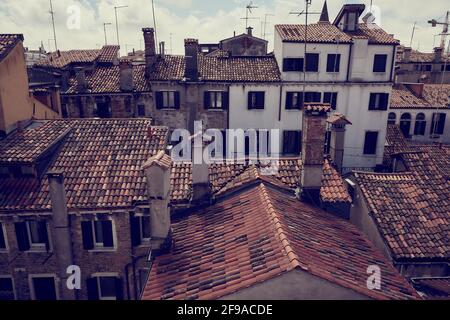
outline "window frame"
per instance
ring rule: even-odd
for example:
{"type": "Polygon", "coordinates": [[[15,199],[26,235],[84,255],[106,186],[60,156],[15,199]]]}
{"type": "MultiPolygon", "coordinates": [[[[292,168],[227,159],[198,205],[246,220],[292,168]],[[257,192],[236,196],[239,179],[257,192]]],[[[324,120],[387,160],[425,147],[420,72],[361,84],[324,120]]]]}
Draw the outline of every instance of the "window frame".
{"type": "Polygon", "coordinates": [[[388,115],[388,122],[387,120],[388,125],[395,125],[397,121],[397,114],[394,112],[390,112],[388,115]],[[392,120],[391,115],[395,115],[394,116],[392,120]],[[393,124],[392,122],[393,119],[393,124]]]}
{"type": "Polygon", "coordinates": [[[445,133],[445,129],[447,118],[447,114],[443,112],[434,112],[432,116],[432,120],[430,130],[430,134],[431,136],[438,135],[440,136],[444,134],[445,133]],[[443,117],[444,118],[443,120],[439,119],[436,123],[435,118],[437,116],[439,116],[439,118],[443,117]],[[440,130],[437,130],[437,128],[439,129],[440,123],[442,120],[443,122],[442,127],[440,130]]]}
{"type": "Polygon", "coordinates": [[[1,236],[4,243],[4,247],[0,247],[0,253],[5,253],[9,252],[9,246],[6,231],[6,226],[4,222],[0,221],[0,238],[1,236]]]}
{"type": "Polygon", "coordinates": [[[338,94],[340,92],[334,91],[336,92],[324,92],[323,95],[323,103],[328,103],[331,105],[332,110],[337,110],[338,94]],[[325,98],[328,95],[330,95],[330,100],[331,101],[327,102],[325,98]]]}
{"type": "Polygon", "coordinates": [[[386,54],[376,54],[374,55],[373,66],[373,72],[376,73],[386,73],[387,71],[388,55],[386,54]],[[381,61],[377,61],[377,57],[379,60],[380,58],[383,59],[383,66],[381,69],[379,64],[380,62],[381,61]]]}
{"type": "Polygon", "coordinates": [[[55,296],[56,300],[60,300],[60,298],[58,288],[58,278],[56,274],[29,274],[28,278],[29,282],[30,294],[31,300],[37,300],[36,297],[36,289],[34,285],[34,279],[45,278],[52,278],[54,282],[55,294],[55,296]]]}
{"type": "Polygon", "coordinates": [[[139,225],[140,233],[141,243],[150,242],[151,238],[151,232],[150,230],[146,230],[150,233],[147,238],[144,235],[145,231],[144,226],[144,219],[148,219],[149,225],[150,223],[150,215],[144,215],[135,217],[139,219],[139,225]]]}
{"type": "Polygon", "coordinates": [[[329,73],[340,73],[340,66],[341,58],[341,54],[336,53],[332,53],[327,55],[327,63],[326,72],[329,73]],[[334,57],[334,59],[330,60],[331,57],[334,57]]]}
{"type": "MultiPolygon", "coordinates": [[[[38,224],[41,223],[45,223],[46,230],[47,236],[49,242],[49,246],[50,248],[49,227],[47,221],[31,220],[27,220],[23,222],[25,222],[28,239],[30,250],[27,251],[47,251],[47,244],[44,240],[44,242],[34,243],[32,233],[31,226],[30,228],[30,223],[34,223],[38,224]]],[[[37,227],[39,228],[39,224],[37,227]]]]}
{"type": "Polygon", "coordinates": [[[287,91],[286,93],[285,110],[289,110],[290,111],[294,110],[295,111],[302,110],[304,102],[303,101],[303,92],[293,91],[287,91]],[[292,103],[294,102],[294,96],[296,97],[297,102],[296,104],[292,103]],[[288,102],[291,101],[291,105],[288,105],[288,102]],[[289,94],[292,97],[290,98],[289,99],[289,94]]]}
{"type": "Polygon", "coordinates": [[[427,124],[426,117],[424,113],[418,113],[415,118],[414,131],[414,135],[417,136],[425,136],[427,124]],[[419,119],[419,115],[423,117],[423,119],[419,119]]]}
{"type": "Polygon", "coordinates": [[[11,281],[12,288],[13,300],[11,301],[17,300],[17,295],[16,288],[15,284],[14,277],[10,275],[0,275],[0,279],[10,279],[11,281]]]}
{"type": "Polygon", "coordinates": [[[137,116],[140,117],[146,117],[146,108],[145,104],[138,104],[137,107],[137,116]],[[141,109],[142,107],[143,109],[143,110],[141,109]],[[143,113],[141,112],[142,110],[143,112],[143,113]]]}
{"type": "Polygon", "coordinates": [[[180,109],[180,92],[176,90],[158,90],[155,94],[155,101],[156,109],[161,110],[176,110],[180,109]],[[173,105],[169,105],[171,100],[171,94],[173,94],[173,105]],[[169,104],[165,105],[165,100],[169,104]]]}
{"type": "Polygon", "coordinates": [[[305,58],[303,57],[291,57],[289,58],[283,58],[283,72],[303,72],[305,69],[305,58]]]}
{"type": "Polygon", "coordinates": [[[116,282],[117,277],[105,275],[101,276],[97,276],[95,277],[97,281],[97,288],[100,302],[101,301],[116,301],[117,299],[117,293],[116,282]],[[116,291],[116,295],[114,297],[110,296],[102,296],[102,286],[101,279],[108,278],[111,280],[111,278],[114,282],[114,287],[116,291]]]}
{"type": "MultiPolygon", "coordinates": [[[[282,153],[284,156],[295,155],[297,156],[301,154],[302,148],[302,131],[300,130],[283,130],[283,134],[282,149],[282,153]],[[288,134],[294,134],[294,133],[298,135],[298,145],[297,143],[298,153],[296,148],[295,152],[289,152],[293,150],[291,150],[287,151],[286,142],[286,138],[288,134]]],[[[288,137],[291,138],[293,137],[288,137]]]]}
{"type": "Polygon", "coordinates": [[[371,111],[387,111],[389,108],[389,101],[390,97],[389,93],[381,92],[371,92],[369,96],[369,106],[368,110],[371,111]],[[384,104],[380,106],[380,105],[383,100],[384,98],[385,106],[384,104]],[[378,106],[377,106],[376,101],[379,101],[378,102],[378,106]],[[378,100],[377,99],[376,97],[379,97],[378,100]],[[375,96],[375,98],[372,97],[375,96]]]}
{"type": "Polygon", "coordinates": [[[123,300],[123,291],[124,279],[116,272],[97,272],[99,273],[94,273],[90,275],[87,279],[88,284],[87,287],[87,293],[90,301],[91,299],[92,292],[89,292],[90,287],[88,283],[95,279],[95,290],[96,300],[101,301],[116,301],[123,300]],[[100,278],[110,278],[114,279],[115,294],[115,297],[109,296],[102,297],[101,283],[100,278]],[[120,280],[120,286],[118,289],[117,285],[120,280]],[[121,288],[122,292],[119,291],[121,288]]]}
{"type": "Polygon", "coordinates": [[[224,90],[205,90],[204,93],[204,102],[203,100],[204,109],[207,110],[218,111],[227,110],[229,106],[228,107],[229,101],[229,92],[224,90]],[[220,99],[220,107],[217,106],[217,103],[220,99]]]}
{"type": "MultiPolygon", "coordinates": [[[[363,153],[364,156],[372,156],[377,155],[378,142],[379,138],[379,131],[366,131],[365,134],[364,138],[363,153]],[[373,148],[374,151],[369,152],[365,151],[368,149],[367,143],[367,139],[369,134],[376,134],[376,140],[375,145],[373,148]]],[[[371,148],[370,150],[372,150],[371,148]]]]}
{"type": "Polygon", "coordinates": [[[309,73],[318,73],[320,68],[320,53],[307,53],[305,54],[304,67],[304,72],[309,73]],[[314,66],[316,67],[312,70],[311,71],[309,67],[308,69],[308,62],[311,59],[307,58],[312,56],[317,57],[317,62],[314,66]]]}
{"type": "Polygon", "coordinates": [[[86,250],[90,252],[107,252],[116,251],[118,243],[117,242],[117,236],[114,219],[94,219],[90,220],[81,220],[81,233],[83,245],[83,250],[86,250]],[[96,235],[95,224],[99,222],[102,223],[102,237],[104,237],[104,233],[103,229],[104,227],[103,222],[111,222],[111,234],[112,246],[105,246],[105,239],[103,239],[103,242],[97,242],[97,237],[96,235]],[[89,249],[85,248],[84,237],[85,237],[83,229],[83,223],[90,223],[90,236],[93,237],[89,240],[92,242],[92,248],[89,249]]]}
{"type": "Polygon", "coordinates": [[[265,110],[265,96],[266,92],[264,91],[249,91],[247,97],[248,95],[247,107],[248,105],[248,110],[265,110]],[[256,105],[258,101],[258,95],[262,95],[262,101],[263,103],[262,107],[256,105]],[[254,104],[250,102],[254,102],[255,106],[254,104]]]}

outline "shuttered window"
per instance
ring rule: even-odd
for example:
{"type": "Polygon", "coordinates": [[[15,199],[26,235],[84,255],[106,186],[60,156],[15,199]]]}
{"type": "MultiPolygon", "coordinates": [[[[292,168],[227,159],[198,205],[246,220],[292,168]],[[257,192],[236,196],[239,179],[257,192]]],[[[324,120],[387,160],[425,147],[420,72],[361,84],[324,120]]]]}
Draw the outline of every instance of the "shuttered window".
{"type": "Polygon", "coordinates": [[[376,54],[374,57],[373,72],[386,72],[387,56],[388,55],[382,54],[376,54]]]}
{"type": "Polygon", "coordinates": [[[254,109],[264,109],[265,105],[265,92],[263,91],[252,91],[248,93],[248,108],[249,110],[254,109]]]}
{"type": "Polygon", "coordinates": [[[364,154],[367,155],[372,155],[376,154],[377,148],[378,132],[372,132],[368,131],[370,132],[366,132],[365,137],[364,150],[364,154]]]}
{"type": "Polygon", "coordinates": [[[337,101],[338,93],[336,92],[326,92],[324,93],[323,102],[326,103],[330,104],[333,110],[336,110],[337,106],[337,101]]]}
{"type": "Polygon", "coordinates": [[[123,300],[123,283],[122,279],[118,277],[108,276],[98,276],[87,279],[88,300],[123,300]]]}
{"type": "Polygon", "coordinates": [[[18,246],[20,251],[37,250],[44,250],[49,251],[49,240],[48,236],[47,223],[44,221],[27,221],[23,222],[15,223],[15,227],[16,235],[18,246]]]}
{"type": "Polygon", "coordinates": [[[32,279],[32,283],[34,292],[34,298],[35,300],[44,301],[52,301],[57,300],[56,288],[55,283],[55,279],[52,277],[36,277],[32,279]]]}
{"type": "Polygon", "coordinates": [[[140,245],[144,242],[149,241],[151,237],[150,228],[150,221],[149,210],[145,210],[144,216],[137,216],[136,217],[134,213],[130,213],[130,226],[132,245],[135,247],[140,245]]]}
{"type": "Polygon", "coordinates": [[[304,59],[302,58],[286,58],[284,59],[283,60],[283,72],[302,72],[304,67],[304,59]]]}
{"type": "Polygon", "coordinates": [[[228,109],[229,105],[229,96],[228,92],[222,91],[205,91],[204,94],[204,108],[207,109],[228,109]]]}
{"type": "Polygon", "coordinates": [[[82,228],[83,246],[85,250],[89,250],[106,248],[107,249],[114,248],[114,239],[113,232],[112,221],[108,220],[104,220],[100,221],[83,221],[81,224],[82,228]]]}
{"type": "Polygon", "coordinates": [[[340,65],[341,55],[339,54],[328,54],[327,59],[327,72],[339,72],[340,70],[340,65]]]}
{"type": "Polygon", "coordinates": [[[180,95],[178,91],[157,91],[156,94],[156,108],[159,109],[179,109],[180,107],[180,95]]]}
{"type": "Polygon", "coordinates": [[[0,250],[2,250],[6,249],[6,241],[4,232],[2,223],[0,223],[0,250]]]}
{"type": "Polygon", "coordinates": [[[14,290],[13,281],[11,277],[0,277],[0,301],[7,301],[14,300],[15,298],[14,290]]]}
{"type": "Polygon", "coordinates": [[[319,54],[315,53],[307,53],[306,56],[306,64],[305,71],[308,72],[318,72],[319,66],[319,54]]]}
{"type": "Polygon", "coordinates": [[[382,110],[387,110],[389,101],[389,94],[387,93],[371,93],[370,96],[369,106],[369,110],[373,111],[382,110]]]}
{"type": "Polygon", "coordinates": [[[299,155],[301,151],[301,131],[284,131],[283,134],[283,154],[286,155],[299,155]]]}
{"type": "Polygon", "coordinates": [[[432,119],[431,128],[430,132],[433,136],[433,134],[442,135],[444,132],[446,118],[446,114],[444,113],[434,113],[432,119]]]}
{"type": "Polygon", "coordinates": [[[303,105],[303,92],[287,92],[286,95],[286,102],[285,106],[287,110],[301,110],[303,105]]]}

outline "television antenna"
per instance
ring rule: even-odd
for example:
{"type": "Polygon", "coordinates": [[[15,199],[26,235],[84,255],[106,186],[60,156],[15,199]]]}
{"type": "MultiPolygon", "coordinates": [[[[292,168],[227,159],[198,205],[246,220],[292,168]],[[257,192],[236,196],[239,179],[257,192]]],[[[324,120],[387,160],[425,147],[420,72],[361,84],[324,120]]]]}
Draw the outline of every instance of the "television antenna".
{"type": "Polygon", "coordinates": [[[54,38],[53,38],[55,46],[55,51],[59,50],[58,49],[57,42],[56,32],[55,23],[54,13],[53,9],[52,0],[49,0],[50,4],[50,9],[49,13],[51,14],[52,20],[53,32],[54,38]]]}
{"type": "Polygon", "coordinates": [[[249,17],[249,14],[253,14],[252,9],[255,9],[259,7],[253,5],[253,1],[249,1],[251,2],[246,6],[246,14],[245,18],[241,18],[241,20],[246,20],[246,29],[248,28],[248,24],[249,20],[254,20],[259,18],[249,17]]]}

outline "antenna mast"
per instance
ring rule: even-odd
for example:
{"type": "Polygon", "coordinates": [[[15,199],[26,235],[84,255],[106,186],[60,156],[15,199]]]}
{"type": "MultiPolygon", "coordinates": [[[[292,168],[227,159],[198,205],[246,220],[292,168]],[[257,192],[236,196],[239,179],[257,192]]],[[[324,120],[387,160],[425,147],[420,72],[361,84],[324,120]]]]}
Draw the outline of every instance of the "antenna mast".
{"type": "Polygon", "coordinates": [[[249,17],[249,12],[250,14],[252,13],[252,9],[259,8],[256,6],[254,6],[252,0],[246,7],[246,14],[245,18],[241,18],[242,20],[246,20],[246,30],[248,27],[248,21],[250,20],[257,19],[259,18],[249,17]]]}
{"type": "Polygon", "coordinates": [[[440,48],[443,50],[445,50],[446,44],[446,37],[448,34],[450,22],[450,11],[447,11],[446,13],[446,17],[444,22],[437,21],[436,19],[429,20],[428,23],[432,25],[432,27],[436,27],[438,25],[442,25],[443,27],[443,31],[441,35],[441,39],[440,48]]]}
{"type": "Polygon", "coordinates": [[[53,9],[52,0],[49,0],[50,4],[50,13],[52,18],[52,22],[54,38],[55,50],[56,52],[58,49],[57,42],[56,31],[55,24],[54,13],[53,9]]]}
{"type": "Polygon", "coordinates": [[[157,27],[156,20],[155,9],[154,0],[152,0],[152,11],[154,26],[155,39],[156,45],[157,50],[156,48],[157,51],[159,47],[159,46],[157,34],[157,27]]]}
{"type": "Polygon", "coordinates": [[[412,49],[413,40],[415,33],[417,22],[415,22],[413,28],[410,42],[410,46],[412,49]]]}

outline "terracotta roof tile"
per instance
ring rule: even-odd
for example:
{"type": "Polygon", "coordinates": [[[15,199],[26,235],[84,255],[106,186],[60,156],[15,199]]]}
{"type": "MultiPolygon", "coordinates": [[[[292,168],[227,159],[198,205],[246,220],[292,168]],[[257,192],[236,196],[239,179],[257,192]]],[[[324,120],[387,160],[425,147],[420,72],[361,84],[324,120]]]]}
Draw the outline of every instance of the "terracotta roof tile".
{"type": "Polygon", "coordinates": [[[327,158],[324,163],[323,171],[322,184],[321,190],[320,194],[322,201],[327,202],[335,203],[340,202],[346,202],[351,203],[352,199],[342,178],[340,175],[327,158]]]}
{"type": "Polygon", "coordinates": [[[417,96],[407,88],[404,86],[397,86],[392,91],[390,109],[437,109],[435,108],[446,109],[450,108],[450,85],[448,84],[441,85],[433,84],[425,84],[423,90],[422,98],[417,96]]]}
{"type": "Polygon", "coordinates": [[[420,291],[425,292],[428,298],[433,299],[450,299],[450,277],[443,277],[441,278],[417,278],[412,281],[415,287],[420,291]]]}
{"type": "MultiPolygon", "coordinates": [[[[69,209],[107,208],[130,207],[134,201],[145,201],[147,196],[146,182],[142,166],[151,156],[166,148],[168,129],[163,127],[152,127],[151,141],[148,137],[148,129],[152,120],[132,119],[117,119],[99,120],[54,120],[46,122],[42,127],[27,130],[27,136],[31,137],[35,134],[41,135],[52,128],[68,127],[72,129],[67,133],[61,146],[55,153],[48,170],[58,170],[64,173],[68,205],[69,209]]],[[[38,179],[28,178],[0,179],[0,211],[39,210],[48,211],[51,207],[47,180],[45,176],[38,179]]],[[[0,150],[9,145],[8,139],[12,141],[18,141],[25,146],[33,145],[28,141],[23,143],[24,139],[16,133],[4,141],[0,142],[0,150]]],[[[31,140],[38,144],[36,150],[29,159],[33,159],[42,149],[41,144],[36,140],[31,140]]]]}
{"type": "Polygon", "coordinates": [[[333,113],[332,116],[331,114],[327,120],[328,123],[336,125],[349,125],[353,124],[342,114],[340,113],[333,113]]]}
{"type": "Polygon", "coordinates": [[[299,201],[288,195],[262,184],[257,184],[250,188],[223,199],[214,205],[185,216],[176,217],[173,223],[173,247],[169,253],[156,257],[142,298],[146,300],[175,299],[217,299],[298,268],[324,279],[376,299],[407,299],[419,297],[407,282],[353,225],[299,201]],[[367,267],[374,264],[380,266],[383,275],[381,291],[367,290],[367,267]]]}
{"type": "Polygon", "coordinates": [[[24,40],[23,35],[15,34],[0,34],[0,61],[2,61],[9,53],[19,42],[24,40]]]}

